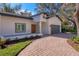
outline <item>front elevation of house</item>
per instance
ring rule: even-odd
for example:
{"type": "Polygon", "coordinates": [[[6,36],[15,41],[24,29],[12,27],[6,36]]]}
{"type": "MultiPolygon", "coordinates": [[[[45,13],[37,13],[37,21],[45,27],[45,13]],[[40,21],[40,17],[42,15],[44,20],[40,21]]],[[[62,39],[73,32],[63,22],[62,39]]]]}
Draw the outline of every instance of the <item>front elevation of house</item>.
{"type": "Polygon", "coordinates": [[[45,34],[49,34],[60,33],[61,31],[61,20],[56,16],[51,17],[46,19],[47,18],[45,18],[43,13],[38,14],[31,17],[26,17],[21,15],[17,15],[9,13],[4,13],[0,12],[0,36],[9,35],[14,35],[18,34],[16,35],[23,34],[37,33],[39,33],[45,35],[45,34]]]}

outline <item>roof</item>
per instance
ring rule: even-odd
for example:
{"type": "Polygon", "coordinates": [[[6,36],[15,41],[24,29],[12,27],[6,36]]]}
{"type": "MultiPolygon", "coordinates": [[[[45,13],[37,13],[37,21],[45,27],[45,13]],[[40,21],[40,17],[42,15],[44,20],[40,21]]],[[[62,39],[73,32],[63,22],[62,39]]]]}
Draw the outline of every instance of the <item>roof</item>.
{"type": "Polygon", "coordinates": [[[44,12],[39,13],[34,15],[32,15],[32,17],[37,16],[43,14],[48,14],[44,12]]]}
{"type": "MultiPolygon", "coordinates": [[[[32,20],[34,19],[32,18],[33,17],[41,14],[48,14],[46,13],[39,13],[35,15],[34,15],[31,17],[28,17],[16,14],[5,12],[0,12],[0,15],[9,16],[21,18],[32,20]]],[[[58,17],[61,21],[63,20],[59,17],[61,16],[56,15],[56,17],[58,17]]],[[[51,18],[49,17],[47,18],[45,19],[47,19],[51,18]]]]}
{"type": "Polygon", "coordinates": [[[28,17],[16,14],[5,12],[0,12],[0,15],[9,16],[21,18],[32,20],[34,19],[32,17],[28,17]]]}
{"type": "MultiPolygon", "coordinates": [[[[32,17],[37,16],[41,14],[44,14],[49,15],[47,13],[43,12],[42,13],[38,13],[38,14],[32,16],[32,17]]],[[[54,15],[59,19],[60,19],[61,22],[62,20],[59,15],[54,15]]],[[[48,19],[54,16],[49,16],[45,18],[48,19]]]]}

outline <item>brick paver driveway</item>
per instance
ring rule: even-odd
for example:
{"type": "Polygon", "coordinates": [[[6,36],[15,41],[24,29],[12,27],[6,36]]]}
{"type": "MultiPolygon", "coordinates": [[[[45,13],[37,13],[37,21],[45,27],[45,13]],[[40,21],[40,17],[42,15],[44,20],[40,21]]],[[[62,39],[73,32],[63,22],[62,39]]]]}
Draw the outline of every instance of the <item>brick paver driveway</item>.
{"type": "Polygon", "coordinates": [[[70,37],[69,35],[65,34],[66,35],[62,34],[57,34],[53,36],[44,37],[36,40],[22,51],[19,55],[20,56],[78,56],[79,54],[79,52],[75,51],[67,42],[66,40],[70,37]]]}

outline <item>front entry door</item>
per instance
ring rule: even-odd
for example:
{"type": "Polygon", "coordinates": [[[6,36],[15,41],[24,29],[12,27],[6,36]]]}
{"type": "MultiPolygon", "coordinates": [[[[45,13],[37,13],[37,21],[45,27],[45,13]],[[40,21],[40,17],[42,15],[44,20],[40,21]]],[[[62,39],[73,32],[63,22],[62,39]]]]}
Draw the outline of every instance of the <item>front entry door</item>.
{"type": "Polygon", "coordinates": [[[31,33],[36,33],[36,26],[37,25],[33,24],[31,26],[31,33]]]}

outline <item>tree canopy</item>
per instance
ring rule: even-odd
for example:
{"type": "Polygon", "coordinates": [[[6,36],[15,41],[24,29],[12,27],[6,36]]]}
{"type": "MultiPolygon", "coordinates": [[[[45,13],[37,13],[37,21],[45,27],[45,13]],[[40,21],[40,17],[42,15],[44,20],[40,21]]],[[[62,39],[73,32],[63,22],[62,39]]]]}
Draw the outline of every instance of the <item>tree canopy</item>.
{"type": "Polygon", "coordinates": [[[62,4],[63,3],[41,3],[37,4],[37,9],[36,7],[37,13],[45,12],[50,15],[56,14],[60,8],[62,4]]]}
{"type": "Polygon", "coordinates": [[[45,12],[50,15],[58,14],[58,15],[62,17],[62,16],[68,19],[69,20],[70,18],[71,20],[75,11],[75,3],[40,3],[38,4],[37,5],[37,10],[36,8],[37,12],[38,13],[45,12]]]}
{"type": "Polygon", "coordinates": [[[17,11],[21,9],[21,4],[16,4],[16,5],[12,7],[12,4],[8,3],[1,3],[0,6],[0,11],[5,12],[15,13],[15,11],[17,11]]]}

